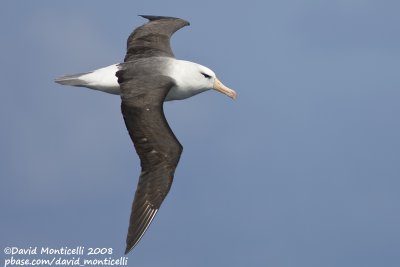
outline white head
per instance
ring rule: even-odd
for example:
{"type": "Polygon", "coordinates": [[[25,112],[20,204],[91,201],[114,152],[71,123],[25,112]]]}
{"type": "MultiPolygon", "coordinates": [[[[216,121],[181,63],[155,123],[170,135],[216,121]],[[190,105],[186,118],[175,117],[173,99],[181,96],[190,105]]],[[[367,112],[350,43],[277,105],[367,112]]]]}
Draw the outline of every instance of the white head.
{"type": "Polygon", "coordinates": [[[210,89],[214,89],[234,99],[236,98],[236,92],[222,84],[217,78],[214,72],[210,69],[206,67],[192,62],[180,60],[175,61],[173,71],[170,76],[174,78],[176,82],[176,86],[171,91],[168,97],[168,100],[181,99],[187,98],[210,89]]]}

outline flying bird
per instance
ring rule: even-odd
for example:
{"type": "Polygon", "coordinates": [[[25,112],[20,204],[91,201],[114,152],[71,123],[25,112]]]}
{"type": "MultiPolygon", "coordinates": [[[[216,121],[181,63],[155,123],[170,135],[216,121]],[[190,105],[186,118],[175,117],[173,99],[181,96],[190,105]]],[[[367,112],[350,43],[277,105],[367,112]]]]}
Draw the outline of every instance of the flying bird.
{"type": "Polygon", "coordinates": [[[163,101],[182,100],[208,90],[213,89],[235,99],[236,92],[222,84],[211,69],[196,63],[175,58],[170,45],[170,37],[177,31],[190,23],[182,19],[171,17],[142,15],[142,17],[148,19],[147,23],[135,29],[130,35],[127,41],[127,51],[123,63],[115,64],[89,72],[60,77],[54,81],[60,84],[89,88],[121,96],[121,109],[126,126],[140,160],[141,166],[141,171],[132,206],[127,237],[125,254],[129,253],[141,239],[151,223],[170,189],[173,179],[183,148],[168,125],[163,110],[163,101]]]}

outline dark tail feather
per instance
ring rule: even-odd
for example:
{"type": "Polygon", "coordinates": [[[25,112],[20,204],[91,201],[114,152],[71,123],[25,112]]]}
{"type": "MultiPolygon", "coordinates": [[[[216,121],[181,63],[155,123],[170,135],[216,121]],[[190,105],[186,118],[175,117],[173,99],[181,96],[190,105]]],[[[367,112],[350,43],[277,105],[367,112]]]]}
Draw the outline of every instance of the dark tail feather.
{"type": "Polygon", "coordinates": [[[86,86],[87,84],[87,82],[80,78],[85,75],[90,73],[92,72],[87,72],[89,73],[83,73],[72,75],[63,76],[55,79],[55,82],[62,85],[79,86],[86,86]]]}

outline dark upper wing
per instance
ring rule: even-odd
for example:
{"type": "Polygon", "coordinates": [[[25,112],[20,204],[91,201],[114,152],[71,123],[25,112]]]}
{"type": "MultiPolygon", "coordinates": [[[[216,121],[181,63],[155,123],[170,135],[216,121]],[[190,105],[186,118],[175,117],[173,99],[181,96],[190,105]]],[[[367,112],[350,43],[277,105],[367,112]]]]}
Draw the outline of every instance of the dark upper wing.
{"type": "Polygon", "coordinates": [[[121,89],[121,94],[122,102],[121,107],[125,123],[140,159],[142,169],[139,180],[133,203],[128,232],[126,254],[137,244],[147,229],[167,194],[172,184],[174,172],[179,160],[182,151],[182,147],[171,130],[165,118],[163,111],[163,102],[168,92],[173,85],[173,81],[168,77],[159,75],[147,77],[145,81],[138,77],[134,79],[130,77],[131,73],[122,69],[117,74],[121,89]]]}
{"type": "Polygon", "coordinates": [[[125,62],[131,61],[139,58],[157,56],[174,57],[173,53],[170,46],[170,38],[176,31],[185,26],[189,25],[189,22],[178,18],[155,16],[145,16],[141,16],[151,21],[135,29],[128,38],[127,45],[127,52],[124,61],[125,62]]]}

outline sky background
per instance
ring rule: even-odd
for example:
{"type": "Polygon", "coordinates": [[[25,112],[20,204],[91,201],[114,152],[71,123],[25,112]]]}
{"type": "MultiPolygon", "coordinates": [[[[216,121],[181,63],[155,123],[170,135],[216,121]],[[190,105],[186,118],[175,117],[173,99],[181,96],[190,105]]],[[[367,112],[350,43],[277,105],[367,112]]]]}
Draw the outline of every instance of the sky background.
{"type": "Polygon", "coordinates": [[[25,248],[30,246],[59,247],[63,246],[112,247],[116,258],[123,255],[131,204],[139,173],[139,162],[122,119],[119,97],[83,88],[60,86],[52,81],[58,76],[88,71],[122,61],[125,55],[126,39],[134,28],[147,22],[137,14],[167,15],[184,18],[192,24],[173,35],[172,44],[176,57],[200,63],[213,69],[223,83],[238,91],[236,102],[216,92],[207,92],[187,100],[165,104],[166,117],[184,149],[171,190],[145,236],[129,256],[129,266],[201,267],[208,266],[341,267],[400,266],[400,1],[347,0],[335,1],[171,1],[10,1],[3,1],[0,13],[1,46],[0,133],[0,254],[7,245],[25,248]]]}

